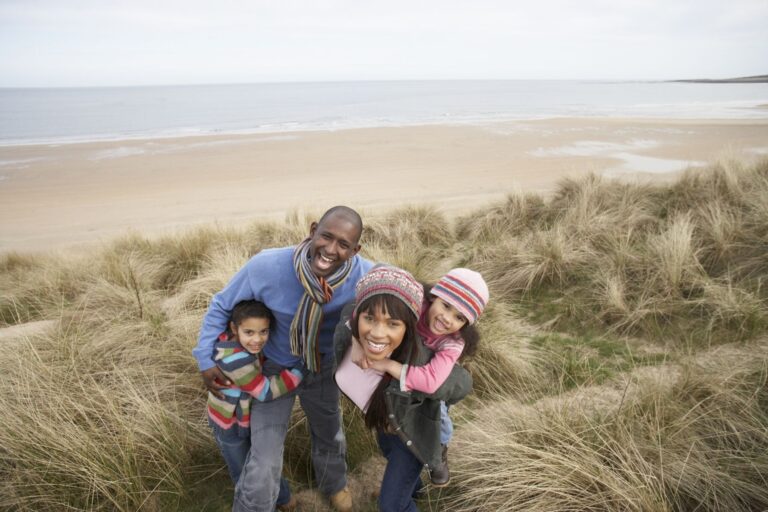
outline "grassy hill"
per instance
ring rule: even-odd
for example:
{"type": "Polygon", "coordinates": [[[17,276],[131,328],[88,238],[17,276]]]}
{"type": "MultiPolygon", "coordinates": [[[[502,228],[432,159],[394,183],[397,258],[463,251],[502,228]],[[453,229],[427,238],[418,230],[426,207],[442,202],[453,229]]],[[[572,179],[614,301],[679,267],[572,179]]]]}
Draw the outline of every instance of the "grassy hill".
{"type": "MultiPolygon", "coordinates": [[[[379,217],[365,215],[364,256],[407,268],[424,281],[433,281],[452,266],[468,266],[481,271],[491,286],[491,304],[479,325],[483,337],[478,355],[468,365],[475,379],[475,393],[452,410],[457,429],[451,448],[453,483],[443,490],[430,489],[419,505],[424,510],[606,510],[760,510],[768,508],[768,337],[768,292],[768,161],[746,169],[738,162],[725,162],[687,173],[671,185],[627,184],[594,176],[562,182],[552,198],[521,193],[453,220],[430,208],[404,207],[379,217]]],[[[294,214],[281,223],[254,222],[249,228],[206,227],[164,239],[129,235],[88,251],[31,254],[11,253],[0,256],[0,373],[6,381],[0,392],[0,508],[10,510],[229,510],[232,488],[205,420],[203,387],[191,353],[200,320],[211,297],[250,256],[263,248],[293,244],[305,237],[312,217],[294,214]]],[[[356,411],[344,401],[352,489],[362,510],[376,510],[373,497],[384,466],[356,411]]],[[[312,487],[307,428],[298,412],[287,444],[285,468],[305,510],[327,510],[322,498],[312,487]]]]}

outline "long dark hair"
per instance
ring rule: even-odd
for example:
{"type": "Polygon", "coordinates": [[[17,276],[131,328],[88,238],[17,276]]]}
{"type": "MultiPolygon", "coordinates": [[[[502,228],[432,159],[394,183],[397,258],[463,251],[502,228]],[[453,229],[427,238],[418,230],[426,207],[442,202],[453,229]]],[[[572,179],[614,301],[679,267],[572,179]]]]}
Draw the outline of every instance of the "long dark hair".
{"type": "MultiPolygon", "coordinates": [[[[402,342],[390,355],[390,359],[403,363],[411,361],[418,355],[420,341],[416,329],[417,319],[411,310],[397,297],[387,294],[378,294],[368,298],[357,307],[357,316],[351,324],[351,330],[354,337],[359,340],[358,318],[361,314],[379,311],[389,315],[393,319],[405,322],[406,329],[402,342]]],[[[365,423],[368,428],[378,430],[385,430],[388,424],[384,390],[393,378],[386,373],[372,395],[365,416],[365,423]]]]}
{"type": "MultiPolygon", "coordinates": [[[[465,344],[461,355],[458,361],[463,361],[467,358],[474,356],[478,348],[480,339],[480,335],[476,327],[468,322],[466,322],[462,328],[458,332],[465,344]]],[[[424,284],[424,295],[431,304],[434,300],[435,296],[431,294],[432,285],[424,284]]]]}

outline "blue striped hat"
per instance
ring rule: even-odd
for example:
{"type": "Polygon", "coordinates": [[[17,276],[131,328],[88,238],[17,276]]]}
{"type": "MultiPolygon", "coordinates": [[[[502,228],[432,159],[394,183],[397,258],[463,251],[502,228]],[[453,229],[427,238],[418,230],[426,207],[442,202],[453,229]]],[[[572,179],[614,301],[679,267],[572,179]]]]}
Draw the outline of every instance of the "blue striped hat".
{"type": "Polygon", "coordinates": [[[430,293],[440,298],[455,308],[467,318],[469,324],[473,324],[482,313],[489,299],[489,290],[480,273],[464,268],[454,268],[438,280],[430,293]]]}

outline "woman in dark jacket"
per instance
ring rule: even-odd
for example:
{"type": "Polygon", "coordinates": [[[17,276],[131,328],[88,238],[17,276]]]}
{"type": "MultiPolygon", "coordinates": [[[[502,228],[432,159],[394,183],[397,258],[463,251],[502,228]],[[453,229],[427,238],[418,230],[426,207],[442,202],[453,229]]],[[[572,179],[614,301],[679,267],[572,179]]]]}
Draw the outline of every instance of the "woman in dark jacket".
{"type": "Polygon", "coordinates": [[[356,302],[346,307],[335,333],[336,379],[340,389],[364,412],[366,425],[377,432],[379,446],[388,460],[379,497],[379,509],[385,512],[417,511],[412,495],[421,487],[420,473],[423,468],[429,470],[441,462],[440,427],[440,399],[452,404],[460,400],[472,390],[471,376],[457,364],[445,383],[432,395],[401,390],[399,381],[369,368],[366,362],[389,357],[403,364],[405,373],[409,365],[425,365],[432,355],[422,344],[416,332],[416,324],[423,297],[423,287],[408,272],[394,267],[377,266],[359,281],[356,290],[356,302]]]}

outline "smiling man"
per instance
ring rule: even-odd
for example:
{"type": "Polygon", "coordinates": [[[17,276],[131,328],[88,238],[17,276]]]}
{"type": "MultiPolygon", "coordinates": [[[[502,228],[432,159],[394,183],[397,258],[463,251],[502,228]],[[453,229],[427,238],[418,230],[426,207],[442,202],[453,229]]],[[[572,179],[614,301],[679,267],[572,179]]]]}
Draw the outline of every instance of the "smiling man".
{"type": "Polygon", "coordinates": [[[270,402],[253,402],[251,413],[251,449],[235,491],[233,511],[259,511],[288,510],[293,501],[282,492],[278,503],[284,444],[296,395],[308,420],[312,436],[312,458],[319,489],[330,498],[331,505],[338,511],[352,510],[351,497],[346,487],[346,447],[339,410],[339,392],[332,375],[333,350],[332,337],[343,306],[354,299],[355,284],[372,267],[372,263],[358,255],[363,226],[359,214],[346,206],[336,206],[325,213],[319,221],[311,224],[308,238],[297,246],[264,250],[254,256],[213,299],[203,321],[197,347],[193,350],[206,387],[217,395],[227,381],[212,361],[212,347],[218,335],[225,330],[231,311],[239,301],[255,299],[265,303],[275,316],[275,326],[263,350],[266,360],[262,368],[266,376],[276,375],[284,368],[291,368],[303,362],[306,375],[298,389],[270,402]]]}

